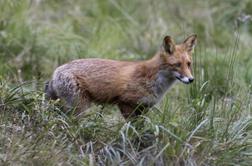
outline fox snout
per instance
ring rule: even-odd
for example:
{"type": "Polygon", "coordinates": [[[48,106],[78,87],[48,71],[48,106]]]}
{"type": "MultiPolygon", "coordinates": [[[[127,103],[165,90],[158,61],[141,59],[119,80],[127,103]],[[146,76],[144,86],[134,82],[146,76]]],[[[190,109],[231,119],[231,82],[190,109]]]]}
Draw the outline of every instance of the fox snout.
{"type": "Polygon", "coordinates": [[[182,82],[186,84],[189,84],[193,82],[194,78],[190,77],[184,77],[180,78],[180,77],[176,79],[178,79],[182,82]]]}
{"type": "Polygon", "coordinates": [[[180,74],[177,72],[174,73],[174,74],[177,79],[182,82],[186,84],[189,84],[193,82],[194,80],[195,79],[191,76],[187,77],[189,76],[184,76],[180,74]]]}

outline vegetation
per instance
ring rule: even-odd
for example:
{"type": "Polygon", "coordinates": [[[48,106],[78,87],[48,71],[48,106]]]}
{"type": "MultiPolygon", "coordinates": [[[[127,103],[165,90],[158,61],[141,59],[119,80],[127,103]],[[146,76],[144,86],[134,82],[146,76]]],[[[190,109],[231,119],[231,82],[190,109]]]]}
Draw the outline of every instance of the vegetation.
{"type": "Polygon", "coordinates": [[[1,165],[176,165],[252,165],[252,60],[251,56],[252,30],[252,0],[232,0],[227,1],[209,0],[203,1],[181,0],[124,0],[120,1],[112,0],[77,0],[73,1],[65,0],[0,0],[0,7],[0,161],[1,165]],[[196,33],[200,38],[194,54],[194,69],[195,83],[188,85],[178,84],[172,88],[162,102],[143,116],[145,127],[137,127],[140,120],[126,122],[122,117],[116,107],[95,105],[86,113],[78,117],[71,114],[71,110],[67,113],[62,112],[58,101],[45,102],[43,89],[45,81],[49,79],[54,69],[61,64],[76,58],[97,57],[128,60],[138,60],[150,58],[160,46],[163,36],[168,34],[174,37],[178,42],[191,33],[196,33]]]}

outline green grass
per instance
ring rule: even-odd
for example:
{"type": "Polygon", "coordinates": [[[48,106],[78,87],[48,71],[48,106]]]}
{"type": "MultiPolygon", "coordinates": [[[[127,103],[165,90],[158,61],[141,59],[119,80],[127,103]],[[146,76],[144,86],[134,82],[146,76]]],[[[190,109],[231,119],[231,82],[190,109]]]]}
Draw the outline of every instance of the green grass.
{"type": "Polygon", "coordinates": [[[252,165],[252,119],[251,115],[252,107],[252,62],[251,58],[252,28],[251,19],[243,20],[245,16],[251,16],[252,4],[250,0],[236,1],[226,1],[210,0],[204,1],[180,0],[176,1],[126,0],[121,1],[111,0],[80,0],[72,1],[44,0],[39,1],[19,0],[2,0],[0,6],[0,165],[159,165],[252,165]],[[61,64],[76,58],[96,57],[127,60],[139,60],[151,57],[160,46],[163,37],[168,34],[174,37],[176,41],[182,41],[188,34],[197,33],[200,38],[193,57],[193,67],[195,82],[189,86],[179,83],[172,88],[160,103],[143,116],[144,127],[139,128],[140,119],[135,122],[126,122],[122,117],[115,106],[107,106],[93,105],[87,113],[79,117],[61,111],[61,106],[58,101],[45,101],[43,89],[45,81],[49,79],[54,69],[61,64]]]}

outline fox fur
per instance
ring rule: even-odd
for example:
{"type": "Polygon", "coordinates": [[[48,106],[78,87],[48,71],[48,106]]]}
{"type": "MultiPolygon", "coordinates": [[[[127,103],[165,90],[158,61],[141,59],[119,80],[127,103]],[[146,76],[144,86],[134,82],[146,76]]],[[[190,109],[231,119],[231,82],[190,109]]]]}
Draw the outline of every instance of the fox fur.
{"type": "Polygon", "coordinates": [[[73,106],[77,107],[79,112],[84,111],[88,108],[92,102],[102,104],[102,103],[117,104],[123,116],[127,118],[139,115],[142,113],[143,109],[151,107],[160,101],[170,87],[178,80],[187,84],[193,82],[193,77],[191,73],[192,54],[194,46],[196,45],[197,35],[191,35],[183,42],[176,45],[170,36],[166,36],[161,47],[154,56],[150,59],[142,61],[121,61],[105,59],[81,59],[75,60],[58,67],[54,72],[51,80],[47,82],[45,90],[47,98],[54,100],[59,98],[65,101],[68,106],[73,107],[73,106]]]}

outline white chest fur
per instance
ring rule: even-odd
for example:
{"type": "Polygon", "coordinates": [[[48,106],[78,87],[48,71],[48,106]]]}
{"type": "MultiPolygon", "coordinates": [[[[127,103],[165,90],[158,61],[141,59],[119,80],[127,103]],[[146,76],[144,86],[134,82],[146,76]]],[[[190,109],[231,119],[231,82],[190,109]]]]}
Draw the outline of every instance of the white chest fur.
{"type": "Polygon", "coordinates": [[[176,78],[172,77],[171,73],[170,73],[166,71],[159,71],[156,76],[156,79],[154,80],[150,83],[152,88],[152,94],[149,95],[142,98],[139,102],[140,103],[141,103],[148,106],[152,106],[159,102],[164,95],[171,86],[176,82],[176,78]]]}

